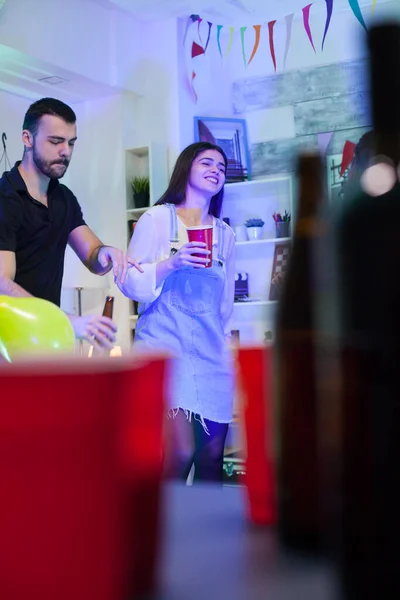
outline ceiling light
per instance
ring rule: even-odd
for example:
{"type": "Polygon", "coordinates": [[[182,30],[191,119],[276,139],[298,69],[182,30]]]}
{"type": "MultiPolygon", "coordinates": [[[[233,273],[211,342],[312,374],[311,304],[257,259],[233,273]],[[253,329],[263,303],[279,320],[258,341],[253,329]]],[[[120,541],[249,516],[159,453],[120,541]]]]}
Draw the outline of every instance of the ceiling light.
{"type": "Polygon", "coordinates": [[[55,85],[65,82],[68,82],[68,80],[57,76],[47,76],[49,77],[40,78],[39,81],[45,82],[50,84],[55,85]]]}

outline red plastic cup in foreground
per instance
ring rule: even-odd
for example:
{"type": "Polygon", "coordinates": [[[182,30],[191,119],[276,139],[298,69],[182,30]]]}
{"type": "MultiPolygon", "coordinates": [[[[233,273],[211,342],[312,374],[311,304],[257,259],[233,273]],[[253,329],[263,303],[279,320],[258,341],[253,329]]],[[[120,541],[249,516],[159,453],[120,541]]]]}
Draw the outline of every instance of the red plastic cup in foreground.
{"type": "Polygon", "coordinates": [[[1,482],[0,507],[0,566],[1,598],[5,600],[55,600],[123,600],[139,597],[155,589],[157,557],[160,533],[160,498],[164,412],[163,394],[165,359],[149,358],[132,365],[121,359],[117,361],[92,360],[70,365],[51,364],[9,365],[0,367],[0,460],[1,482]]]}
{"type": "Polygon", "coordinates": [[[187,230],[189,242],[202,242],[207,244],[207,250],[209,250],[211,254],[207,255],[203,254],[193,254],[193,256],[201,258],[209,258],[210,262],[206,265],[206,268],[210,268],[212,265],[212,256],[213,234],[213,225],[203,225],[199,226],[187,227],[187,230]]]}
{"type": "Polygon", "coordinates": [[[246,473],[245,477],[248,515],[249,520],[258,525],[271,525],[276,523],[276,491],[275,472],[273,454],[272,381],[272,348],[256,347],[258,348],[240,348],[238,352],[239,374],[242,396],[241,416],[245,441],[246,461],[246,473]]]}

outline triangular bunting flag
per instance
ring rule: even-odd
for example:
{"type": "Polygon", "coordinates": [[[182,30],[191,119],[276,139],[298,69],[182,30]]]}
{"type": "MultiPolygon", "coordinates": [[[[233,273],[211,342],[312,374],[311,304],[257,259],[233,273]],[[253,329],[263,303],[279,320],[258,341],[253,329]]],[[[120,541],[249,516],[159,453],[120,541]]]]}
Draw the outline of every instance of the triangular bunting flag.
{"type": "Polygon", "coordinates": [[[202,54],[204,54],[204,48],[195,42],[193,42],[192,47],[192,55],[191,53],[192,58],[194,58],[202,54]]]}
{"type": "Polygon", "coordinates": [[[247,29],[247,27],[245,26],[240,28],[241,40],[242,50],[242,54],[244,62],[245,68],[247,65],[246,56],[245,52],[244,37],[245,32],[247,29]]]}
{"type": "Polygon", "coordinates": [[[190,15],[187,21],[184,34],[183,41],[183,46],[185,43],[189,27],[195,22],[199,20],[199,15],[195,15],[193,14],[191,15],[190,15]]]}
{"type": "Polygon", "coordinates": [[[356,144],[348,140],[346,140],[344,145],[342,157],[342,161],[340,171],[340,177],[343,176],[343,175],[346,170],[350,165],[352,161],[354,156],[354,152],[356,145],[356,144]]]}
{"type": "Polygon", "coordinates": [[[274,42],[274,38],[273,31],[276,20],[268,22],[269,38],[269,42],[270,52],[272,60],[274,66],[274,70],[276,73],[276,60],[274,42]]]}
{"type": "Polygon", "coordinates": [[[250,64],[256,54],[257,51],[259,46],[260,41],[261,25],[254,25],[255,33],[255,42],[251,56],[248,62],[248,66],[250,64]]]}
{"type": "Polygon", "coordinates": [[[312,5],[312,3],[309,4],[302,9],[303,15],[303,20],[304,28],[307,34],[309,40],[314,51],[315,52],[316,52],[310,27],[309,22],[310,13],[310,9],[312,5]]]}
{"type": "Polygon", "coordinates": [[[364,28],[366,30],[367,30],[362,13],[360,7],[358,0],[348,0],[350,7],[352,10],[355,16],[360,23],[364,28]]]}
{"type": "Polygon", "coordinates": [[[325,0],[327,13],[326,20],[323,37],[322,44],[322,49],[323,51],[326,36],[328,31],[331,19],[333,8],[333,0],[325,0]]]}
{"type": "Polygon", "coordinates": [[[292,31],[292,27],[294,15],[294,13],[290,14],[285,17],[286,25],[286,38],[284,56],[284,67],[286,66],[286,62],[290,45],[292,31]]]}
{"type": "Polygon", "coordinates": [[[326,153],[328,147],[333,135],[333,132],[324,132],[317,135],[318,143],[318,148],[321,155],[324,156],[326,153]]]}

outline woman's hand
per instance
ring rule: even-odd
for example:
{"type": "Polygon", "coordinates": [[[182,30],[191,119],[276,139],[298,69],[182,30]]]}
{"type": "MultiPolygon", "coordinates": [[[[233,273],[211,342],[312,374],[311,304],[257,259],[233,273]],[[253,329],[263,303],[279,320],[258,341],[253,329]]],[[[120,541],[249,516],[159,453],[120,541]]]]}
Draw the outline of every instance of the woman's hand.
{"type": "Polygon", "coordinates": [[[211,252],[207,249],[207,244],[203,242],[189,242],[181,247],[176,254],[170,257],[170,261],[174,269],[177,269],[188,266],[196,268],[205,268],[210,261],[210,256],[211,252]]]}
{"type": "Polygon", "coordinates": [[[210,261],[208,257],[211,253],[207,248],[206,242],[189,242],[181,247],[175,254],[164,260],[157,263],[156,270],[156,287],[159,287],[168,276],[175,271],[183,267],[201,268],[205,268],[210,261]]]}
{"type": "Polygon", "coordinates": [[[101,266],[105,268],[111,265],[113,270],[114,282],[122,284],[125,282],[126,276],[129,268],[133,267],[143,274],[143,270],[138,262],[129,257],[126,253],[116,248],[108,246],[102,246],[98,253],[98,261],[101,266]]]}

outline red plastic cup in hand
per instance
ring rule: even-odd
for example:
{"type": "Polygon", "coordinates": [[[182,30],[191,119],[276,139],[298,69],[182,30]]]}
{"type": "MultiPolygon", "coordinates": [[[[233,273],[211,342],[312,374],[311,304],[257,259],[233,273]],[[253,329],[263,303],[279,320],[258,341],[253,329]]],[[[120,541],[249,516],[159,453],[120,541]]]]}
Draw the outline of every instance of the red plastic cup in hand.
{"type": "Polygon", "coordinates": [[[213,225],[202,225],[198,226],[187,227],[187,230],[189,242],[202,242],[207,244],[206,250],[210,251],[210,255],[202,254],[193,254],[193,256],[200,258],[209,258],[209,263],[204,266],[209,269],[212,265],[212,256],[213,234],[213,225]]]}

